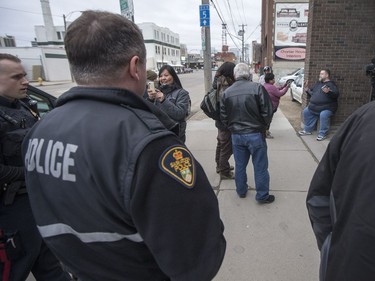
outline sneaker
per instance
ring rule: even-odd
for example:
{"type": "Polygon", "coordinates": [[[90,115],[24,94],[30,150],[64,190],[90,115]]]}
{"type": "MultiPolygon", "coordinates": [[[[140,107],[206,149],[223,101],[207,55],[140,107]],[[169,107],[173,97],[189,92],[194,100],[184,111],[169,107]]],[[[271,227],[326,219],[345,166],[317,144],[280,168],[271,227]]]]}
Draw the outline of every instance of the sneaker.
{"type": "Polygon", "coordinates": [[[301,136],[309,135],[313,135],[312,134],[311,132],[304,131],[306,130],[302,130],[297,133],[301,136]]]}
{"type": "Polygon", "coordinates": [[[261,204],[269,204],[274,202],[275,200],[275,196],[273,195],[269,195],[269,197],[267,199],[263,200],[258,200],[257,202],[261,204]]]}
{"type": "Polygon", "coordinates": [[[235,178],[234,173],[232,172],[228,172],[230,173],[227,173],[223,174],[225,173],[220,173],[220,178],[223,180],[230,180],[235,178]]]}
{"type": "Polygon", "coordinates": [[[317,140],[317,141],[321,141],[326,139],[328,137],[326,136],[318,135],[317,140]]]}

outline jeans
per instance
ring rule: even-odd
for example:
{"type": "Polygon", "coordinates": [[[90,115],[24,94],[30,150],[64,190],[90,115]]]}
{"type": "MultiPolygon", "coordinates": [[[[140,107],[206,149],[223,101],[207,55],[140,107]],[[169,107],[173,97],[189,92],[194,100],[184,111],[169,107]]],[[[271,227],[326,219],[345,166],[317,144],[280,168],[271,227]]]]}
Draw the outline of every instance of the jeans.
{"type": "Polygon", "coordinates": [[[232,149],[231,132],[227,130],[222,130],[218,129],[217,144],[216,153],[216,157],[217,171],[222,174],[226,175],[230,173],[230,167],[229,160],[232,154],[232,149]]]}
{"type": "Polygon", "coordinates": [[[247,193],[248,186],[247,183],[247,176],[246,171],[247,165],[251,155],[253,165],[256,189],[256,200],[266,200],[269,196],[269,186],[270,178],[268,170],[268,166],[267,145],[262,133],[252,133],[250,134],[232,134],[233,151],[235,162],[235,176],[236,190],[239,195],[243,195],[247,193]]]}
{"type": "Polygon", "coordinates": [[[316,125],[318,119],[320,119],[320,126],[319,135],[322,136],[326,136],[328,133],[330,126],[330,118],[333,114],[333,112],[329,110],[324,110],[320,113],[314,112],[310,110],[306,107],[303,111],[304,125],[304,130],[307,132],[312,132],[314,129],[316,125]]]}

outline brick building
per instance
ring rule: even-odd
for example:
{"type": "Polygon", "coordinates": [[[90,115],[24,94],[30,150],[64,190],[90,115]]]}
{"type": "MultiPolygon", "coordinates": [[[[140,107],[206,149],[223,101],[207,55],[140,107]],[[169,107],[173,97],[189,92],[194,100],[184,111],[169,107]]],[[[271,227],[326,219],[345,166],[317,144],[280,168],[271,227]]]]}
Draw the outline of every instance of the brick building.
{"type": "MultiPolygon", "coordinates": [[[[331,69],[333,81],[335,80],[341,93],[339,101],[339,109],[332,121],[336,125],[342,123],[355,109],[370,101],[370,83],[369,78],[365,76],[364,66],[370,63],[371,58],[375,57],[375,0],[310,0],[309,5],[309,18],[307,44],[305,67],[305,79],[312,83],[317,80],[319,71],[323,68],[327,68],[331,69]]],[[[306,97],[305,95],[303,105],[306,105],[306,97]]]]}

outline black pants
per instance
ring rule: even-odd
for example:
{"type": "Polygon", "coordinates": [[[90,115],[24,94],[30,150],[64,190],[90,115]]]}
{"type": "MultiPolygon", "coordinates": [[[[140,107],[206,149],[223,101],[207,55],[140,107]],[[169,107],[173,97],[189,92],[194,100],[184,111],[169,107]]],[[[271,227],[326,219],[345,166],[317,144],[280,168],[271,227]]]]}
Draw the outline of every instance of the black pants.
{"type": "MultiPolygon", "coordinates": [[[[1,198],[0,207],[0,228],[4,230],[5,233],[12,233],[19,232],[20,246],[22,249],[23,254],[14,260],[11,260],[11,268],[10,281],[25,281],[27,278],[31,271],[37,281],[62,281],[71,280],[68,274],[63,271],[59,262],[49,249],[47,247],[39,233],[34,219],[32,213],[29,201],[27,194],[16,196],[15,200],[12,205],[5,206],[3,203],[3,198],[1,198]]],[[[0,264],[0,277],[2,273],[3,264],[0,264]]]]}
{"type": "Polygon", "coordinates": [[[232,149],[231,132],[227,130],[222,130],[218,129],[217,141],[216,156],[217,171],[220,173],[225,174],[229,174],[230,170],[229,158],[230,158],[233,153],[232,149]]]}

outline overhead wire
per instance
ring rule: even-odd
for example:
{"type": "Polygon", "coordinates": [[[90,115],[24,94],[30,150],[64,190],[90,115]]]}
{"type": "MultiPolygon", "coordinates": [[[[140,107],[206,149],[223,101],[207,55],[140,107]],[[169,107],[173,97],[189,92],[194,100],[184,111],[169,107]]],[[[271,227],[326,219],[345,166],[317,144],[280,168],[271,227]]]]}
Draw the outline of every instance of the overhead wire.
{"type": "MultiPolygon", "coordinates": [[[[219,17],[220,21],[221,19],[222,24],[223,24],[227,25],[223,18],[224,17],[220,14],[218,9],[215,4],[213,0],[210,0],[219,17]]],[[[240,49],[239,47],[233,38],[233,36],[229,31],[228,34],[235,46],[239,49],[240,49]]]]}
{"type": "MultiPolygon", "coordinates": [[[[11,8],[7,7],[0,7],[0,9],[12,10],[13,11],[21,12],[40,15],[46,15],[43,13],[37,12],[33,12],[24,10],[11,8]]],[[[51,16],[60,17],[64,17],[61,15],[53,15],[51,16]]]]}

